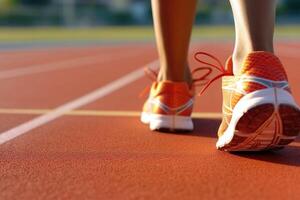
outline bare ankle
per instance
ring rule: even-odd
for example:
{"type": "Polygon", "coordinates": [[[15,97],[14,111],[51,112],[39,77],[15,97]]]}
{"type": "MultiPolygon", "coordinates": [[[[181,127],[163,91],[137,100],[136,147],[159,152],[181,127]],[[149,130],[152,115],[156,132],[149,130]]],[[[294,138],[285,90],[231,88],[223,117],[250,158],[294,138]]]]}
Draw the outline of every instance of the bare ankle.
{"type": "Polygon", "coordinates": [[[166,81],[183,82],[187,82],[190,86],[192,83],[192,76],[189,67],[186,67],[185,72],[183,73],[173,73],[169,72],[166,70],[161,69],[158,75],[157,80],[160,81],[166,81]]]}

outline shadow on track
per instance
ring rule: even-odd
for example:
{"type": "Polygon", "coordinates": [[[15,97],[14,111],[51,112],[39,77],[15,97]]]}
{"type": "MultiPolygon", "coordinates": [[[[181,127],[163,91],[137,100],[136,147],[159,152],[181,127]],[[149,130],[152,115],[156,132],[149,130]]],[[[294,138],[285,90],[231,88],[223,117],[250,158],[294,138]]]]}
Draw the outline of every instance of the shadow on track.
{"type": "Polygon", "coordinates": [[[191,132],[184,131],[170,132],[169,128],[165,130],[163,129],[158,132],[162,132],[166,134],[183,135],[187,136],[191,136],[206,137],[217,138],[217,136],[218,128],[221,122],[221,120],[217,119],[193,119],[194,126],[194,130],[191,132]]]}
{"type": "Polygon", "coordinates": [[[194,131],[190,134],[197,136],[204,137],[208,137],[217,138],[217,135],[218,129],[221,123],[221,120],[219,119],[193,119],[194,125],[194,131]]]}
{"type": "Polygon", "coordinates": [[[281,150],[275,151],[254,152],[249,152],[231,153],[234,155],[255,160],[266,161],[264,162],[269,162],[286,165],[300,167],[300,147],[298,146],[294,146],[290,145],[281,150]]]}

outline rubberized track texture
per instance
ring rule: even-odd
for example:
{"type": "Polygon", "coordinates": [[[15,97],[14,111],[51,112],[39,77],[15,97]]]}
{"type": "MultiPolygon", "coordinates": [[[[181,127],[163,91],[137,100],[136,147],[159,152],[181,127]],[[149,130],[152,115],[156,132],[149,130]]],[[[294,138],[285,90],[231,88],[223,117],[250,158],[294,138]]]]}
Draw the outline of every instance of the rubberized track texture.
{"type": "MultiPolygon", "coordinates": [[[[197,98],[194,117],[195,129],[192,133],[169,134],[165,133],[151,132],[148,127],[139,122],[139,115],[144,99],[139,99],[138,95],[150,82],[144,77],[142,68],[146,66],[157,67],[157,57],[154,46],[147,44],[125,44],[121,45],[104,45],[89,47],[59,48],[45,48],[2,51],[0,55],[0,97],[0,199],[175,199],[300,199],[300,140],[298,139],[281,151],[256,153],[226,153],[215,149],[216,134],[221,118],[221,81],[212,85],[205,95],[197,98]]],[[[300,42],[278,42],[276,49],[287,70],[293,93],[298,104],[300,100],[300,89],[299,84],[300,42]]],[[[228,42],[203,42],[194,44],[190,58],[195,49],[212,53],[224,61],[233,49],[232,44],[228,42]]],[[[196,63],[191,58],[191,65],[197,67],[196,63]]]]}

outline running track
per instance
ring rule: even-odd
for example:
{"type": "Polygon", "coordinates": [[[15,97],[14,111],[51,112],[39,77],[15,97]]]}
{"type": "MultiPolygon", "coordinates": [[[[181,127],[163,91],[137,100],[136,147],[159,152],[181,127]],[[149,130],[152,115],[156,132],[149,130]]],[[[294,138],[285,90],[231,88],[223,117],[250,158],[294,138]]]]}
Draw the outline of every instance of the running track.
{"type": "MultiPolygon", "coordinates": [[[[0,199],[215,199],[300,199],[300,139],[282,151],[276,152],[231,154],[215,150],[216,133],[220,120],[221,101],[220,81],[213,84],[203,96],[197,98],[194,121],[197,129],[192,133],[180,134],[163,134],[149,131],[147,127],[140,123],[138,115],[144,99],[138,99],[138,94],[150,83],[148,79],[144,78],[142,68],[146,66],[157,67],[155,48],[149,44],[125,44],[67,48],[45,48],[2,51],[0,55],[0,168],[0,199]]],[[[300,103],[300,88],[299,84],[300,70],[300,42],[277,42],[277,51],[286,67],[297,102],[300,103]]],[[[231,53],[232,45],[228,42],[205,42],[193,45],[191,55],[196,49],[209,52],[224,60],[231,53]]],[[[198,65],[191,59],[192,66],[198,65]]]]}

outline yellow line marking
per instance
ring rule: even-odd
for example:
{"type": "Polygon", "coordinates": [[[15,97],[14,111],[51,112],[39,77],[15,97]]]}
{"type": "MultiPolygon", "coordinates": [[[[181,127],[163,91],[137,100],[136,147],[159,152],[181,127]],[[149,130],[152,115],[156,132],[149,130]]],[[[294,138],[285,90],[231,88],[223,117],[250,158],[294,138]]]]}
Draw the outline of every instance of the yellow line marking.
{"type": "Polygon", "coordinates": [[[206,112],[195,112],[197,113],[193,113],[192,116],[193,118],[197,118],[202,119],[200,118],[215,119],[221,119],[222,117],[222,113],[206,112]]]}
{"type": "Polygon", "coordinates": [[[51,111],[50,109],[0,109],[0,114],[20,114],[33,115],[37,115],[47,113],[51,111]]]}
{"type": "MultiPolygon", "coordinates": [[[[137,111],[116,111],[106,110],[108,111],[102,110],[72,110],[74,111],[67,112],[63,115],[70,116],[86,116],[115,117],[139,117],[141,112],[137,111]]],[[[46,114],[54,110],[49,109],[7,109],[4,108],[0,109],[0,114],[8,114],[27,115],[37,115],[46,114]]],[[[222,117],[222,113],[214,113],[207,112],[203,113],[193,113],[192,118],[196,118],[220,119],[222,117]]]]}

